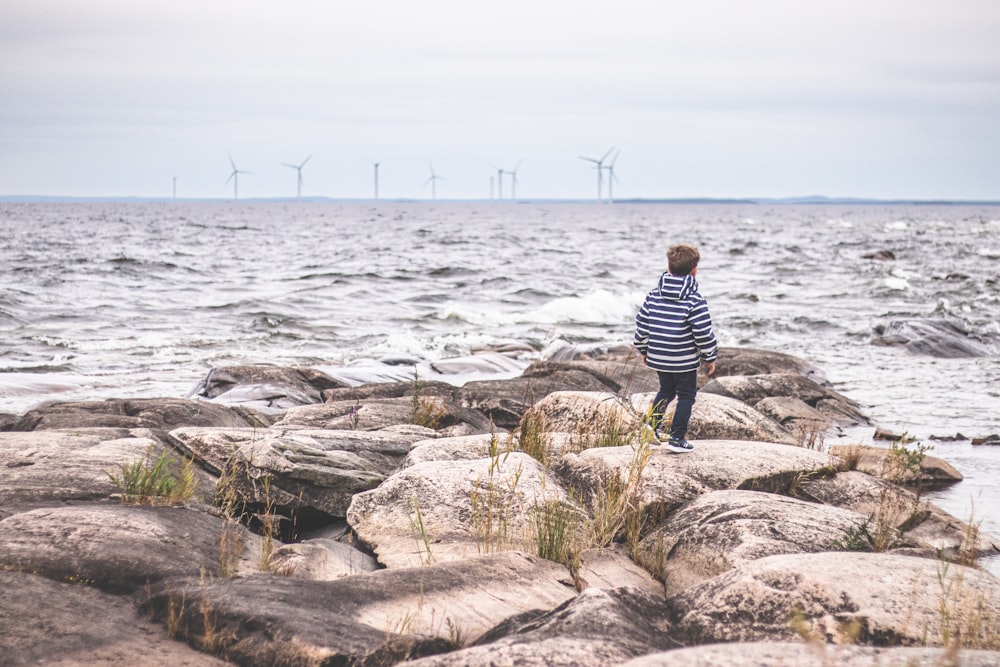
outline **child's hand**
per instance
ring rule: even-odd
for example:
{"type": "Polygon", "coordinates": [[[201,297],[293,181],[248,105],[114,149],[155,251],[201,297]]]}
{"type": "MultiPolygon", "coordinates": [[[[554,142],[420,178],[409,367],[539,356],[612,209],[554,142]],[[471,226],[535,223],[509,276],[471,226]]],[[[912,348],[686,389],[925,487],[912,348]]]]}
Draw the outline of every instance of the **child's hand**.
{"type": "Polygon", "coordinates": [[[716,369],[716,362],[708,362],[705,366],[706,374],[709,376],[714,376],[716,369]]]}

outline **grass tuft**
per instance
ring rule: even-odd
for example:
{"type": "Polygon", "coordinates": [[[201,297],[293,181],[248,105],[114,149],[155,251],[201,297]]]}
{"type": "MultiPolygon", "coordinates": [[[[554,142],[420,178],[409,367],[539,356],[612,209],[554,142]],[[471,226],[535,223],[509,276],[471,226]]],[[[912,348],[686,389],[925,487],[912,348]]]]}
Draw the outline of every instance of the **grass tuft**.
{"type": "Polygon", "coordinates": [[[151,446],[143,459],[122,463],[118,473],[109,472],[108,476],[125,504],[174,505],[183,504],[192,498],[197,488],[197,480],[193,459],[183,458],[178,465],[177,459],[166,449],[154,460],[151,446]]]}

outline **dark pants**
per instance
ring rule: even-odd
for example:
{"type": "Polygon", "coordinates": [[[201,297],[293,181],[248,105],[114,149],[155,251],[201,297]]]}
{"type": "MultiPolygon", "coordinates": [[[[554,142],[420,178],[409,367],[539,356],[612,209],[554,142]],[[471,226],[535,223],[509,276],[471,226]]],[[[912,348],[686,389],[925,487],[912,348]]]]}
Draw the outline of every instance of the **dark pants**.
{"type": "Polygon", "coordinates": [[[661,422],[670,402],[677,399],[673,417],[670,428],[670,436],[676,438],[685,438],[687,431],[697,391],[697,370],[687,372],[675,373],[657,371],[658,375],[660,388],[654,399],[653,405],[652,424],[654,428],[661,422]]]}

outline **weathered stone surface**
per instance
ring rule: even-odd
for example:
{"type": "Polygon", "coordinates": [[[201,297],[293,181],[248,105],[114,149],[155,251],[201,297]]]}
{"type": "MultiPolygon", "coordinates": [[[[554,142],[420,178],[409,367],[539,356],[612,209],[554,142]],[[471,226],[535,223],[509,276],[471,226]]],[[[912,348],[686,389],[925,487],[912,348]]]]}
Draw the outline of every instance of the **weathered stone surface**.
{"type": "Polygon", "coordinates": [[[239,365],[212,369],[188,396],[205,398],[224,405],[240,405],[271,414],[281,412],[295,406],[323,402],[322,390],[346,386],[342,383],[317,370],[306,367],[283,367],[271,365],[239,365]]]}
{"type": "Polygon", "coordinates": [[[535,508],[549,501],[567,502],[567,494],[555,479],[534,459],[521,452],[499,454],[496,458],[460,461],[432,461],[413,465],[397,472],[375,489],[355,495],[347,512],[347,520],[363,543],[371,547],[381,563],[389,567],[402,567],[464,559],[481,552],[514,549],[534,550],[533,520],[535,508]]]}
{"type": "Polygon", "coordinates": [[[641,416],[628,401],[613,393],[605,392],[557,391],[549,394],[534,404],[530,409],[532,414],[540,418],[548,431],[569,433],[580,432],[595,434],[607,431],[634,431],[639,425],[641,416]]]}
{"type": "Polygon", "coordinates": [[[257,543],[246,531],[203,511],[182,507],[154,507],[105,504],[83,504],[39,509],[14,514],[0,521],[0,564],[7,568],[39,573],[51,578],[87,583],[110,592],[130,592],[168,576],[181,575],[197,576],[203,568],[207,573],[218,573],[222,562],[220,544],[223,535],[237,531],[244,546],[243,555],[248,559],[257,543]]]}
{"type": "MultiPolygon", "coordinates": [[[[819,478],[806,481],[802,486],[803,495],[820,502],[855,511],[869,518],[868,533],[886,543],[886,548],[906,548],[913,554],[935,559],[942,556],[952,560],[957,559],[968,536],[973,533],[968,525],[908,490],[862,472],[848,471],[829,478],[819,478]]],[[[967,548],[979,556],[1000,554],[1000,538],[975,531],[975,546],[967,548]]]]}
{"type": "Polygon", "coordinates": [[[813,365],[798,357],[778,352],[749,348],[738,348],[720,347],[717,362],[715,378],[727,376],[750,376],[772,374],[795,374],[803,376],[821,385],[826,385],[828,382],[822,372],[813,365]]]}
{"type": "MultiPolygon", "coordinates": [[[[108,498],[117,493],[109,474],[121,474],[121,464],[150,458],[155,461],[164,451],[163,443],[146,429],[125,429],[94,428],[0,433],[0,468],[4,471],[0,479],[0,518],[5,517],[19,506],[76,500],[95,500],[108,498]]],[[[203,499],[210,498],[215,479],[197,469],[199,484],[195,497],[203,499]]],[[[175,458],[179,465],[179,453],[175,458]]]]}
{"type": "Polygon", "coordinates": [[[601,667],[618,664],[633,657],[676,646],[669,638],[668,629],[669,610],[663,598],[637,589],[624,587],[611,589],[589,589],[555,609],[519,625],[503,636],[497,637],[491,632],[476,645],[456,652],[424,658],[411,663],[416,667],[454,667],[500,665],[551,667],[601,667]]]}
{"type": "Polygon", "coordinates": [[[630,587],[643,591],[651,595],[662,597],[664,595],[663,584],[652,577],[650,573],[630,557],[627,549],[621,544],[613,543],[607,547],[586,549],[581,554],[580,571],[578,577],[579,587],[584,590],[592,588],[608,589],[630,587]]]}
{"type": "Polygon", "coordinates": [[[211,620],[219,650],[239,664],[292,664],[306,666],[340,664],[387,664],[453,649],[449,634],[472,641],[508,617],[538,609],[549,610],[576,596],[576,590],[561,581],[566,569],[541,559],[511,552],[442,565],[382,570],[372,574],[342,578],[335,581],[310,581],[265,575],[228,580],[173,579],[154,585],[142,608],[162,623],[182,599],[182,633],[195,645],[203,640],[206,612],[211,620]]]}
{"type": "Polygon", "coordinates": [[[638,561],[650,571],[662,573],[666,591],[676,593],[753,560],[772,555],[836,550],[848,532],[863,525],[866,517],[855,512],[769,493],[737,490],[721,490],[702,495],[681,508],[649,533],[640,543],[638,561]]]}
{"type": "Polygon", "coordinates": [[[455,398],[462,406],[484,412],[498,428],[512,429],[517,426],[525,410],[543,397],[555,391],[581,391],[616,392],[619,388],[613,380],[584,368],[556,362],[535,362],[520,377],[501,381],[479,381],[469,382],[455,392],[455,398]]]}
{"type": "Polygon", "coordinates": [[[960,650],[957,663],[953,659],[953,654],[949,649],[934,648],[819,645],[798,641],[792,643],[766,642],[714,644],[662,652],[639,657],[625,663],[620,667],[949,667],[995,667],[1000,657],[996,651],[960,650]]]}
{"type": "MultiPolygon", "coordinates": [[[[718,376],[703,387],[700,392],[707,394],[717,394],[737,399],[751,406],[759,406],[764,399],[779,397],[795,398],[813,408],[827,419],[845,425],[868,424],[868,420],[862,413],[859,406],[853,401],[803,375],[795,373],[763,374],[748,376],[722,376],[718,376]]],[[[771,402],[763,405],[774,408],[782,404],[771,402]]]]}
{"type": "Polygon", "coordinates": [[[851,445],[837,445],[830,448],[830,454],[841,457],[848,456],[856,461],[856,469],[871,475],[882,477],[889,476],[902,484],[935,485],[954,483],[962,480],[963,476],[958,470],[941,458],[925,454],[920,461],[918,470],[904,469],[898,461],[894,461],[890,449],[882,447],[851,445]]]}
{"type": "Polygon", "coordinates": [[[416,421],[436,429],[454,426],[458,424],[469,424],[479,432],[489,432],[491,426],[488,419],[482,413],[459,406],[445,396],[422,394],[415,403],[413,397],[379,398],[337,401],[291,408],[276,422],[275,426],[298,426],[312,428],[354,430],[379,430],[398,425],[413,425],[416,421]]]}
{"type": "Polygon", "coordinates": [[[316,539],[281,546],[274,550],[269,563],[269,570],[284,576],[313,580],[333,580],[343,577],[372,572],[378,569],[376,559],[348,544],[327,539],[316,539]]]}
{"type": "Polygon", "coordinates": [[[124,665],[169,665],[173,667],[222,667],[228,663],[168,637],[163,627],[139,617],[130,598],[116,596],[82,585],[53,581],[37,575],[0,570],[0,662],[9,666],[30,665],[108,667],[120,667],[124,665]]]}
{"type": "Polygon", "coordinates": [[[223,471],[242,497],[253,503],[274,504],[290,508],[310,507],[334,516],[344,516],[352,497],[355,493],[376,487],[400,464],[414,442],[426,439],[431,430],[411,426],[403,430],[367,431],[310,429],[275,426],[269,429],[178,429],[170,433],[170,438],[186,451],[197,457],[213,469],[223,471]],[[269,478],[269,485],[265,487],[259,480],[269,478]]]}
{"type": "Polygon", "coordinates": [[[505,432],[491,433],[454,437],[445,437],[420,441],[415,443],[401,466],[406,467],[419,463],[434,461],[447,461],[477,459],[487,458],[494,444],[501,449],[506,449],[512,441],[510,436],[505,432]]]}
{"type": "Polygon", "coordinates": [[[1000,579],[988,573],[952,564],[948,566],[921,558],[884,554],[856,553],[814,553],[773,556],[756,560],[693,587],[669,599],[676,616],[676,635],[692,643],[795,640],[797,631],[817,635],[823,642],[844,643],[850,640],[838,634],[847,623],[855,624],[858,644],[942,646],[945,637],[960,635],[965,642],[985,641],[1000,625],[1000,579]],[[796,630],[789,620],[792,609],[800,612],[796,630]]]}
{"type": "MultiPolygon", "coordinates": [[[[783,427],[778,422],[736,399],[716,394],[699,392],[693,407],[687,440],[709,439],[748,440],[796,444],[800,443],[800,438],[783,427]]],[[[630,399],[632,405],[639,414],[647,415],[655,394],[633,394],[630,399]]],[[[672,418],[676,400],[667,406],[667,419],[672,418]]]]}
{"type": "Polygon", "coordinates": [[[913,354],[943,358],[988,357],[991,353],[989,346],[975,339],[964,323],[956,319],[943,319],[915,318],[911,319],[890,321],[887,325],[879,325],[875,327],[872,343],[876,345],[901,346],[913,354]]]}
{"type": "Polygon", "coordinates": [[[109,399],[101,401],[56,402],[44,405],[27,412],[9,429],[13,431],[30,431],[54,429],[76,429],[88,427],[143,428],[165,431],[180,427],[191,426],[240,428],[269,423],[267,418],[260,414],[245,409],[228,407],[205,401],[170,398],[154,398],[150,399],[109,399]]]}

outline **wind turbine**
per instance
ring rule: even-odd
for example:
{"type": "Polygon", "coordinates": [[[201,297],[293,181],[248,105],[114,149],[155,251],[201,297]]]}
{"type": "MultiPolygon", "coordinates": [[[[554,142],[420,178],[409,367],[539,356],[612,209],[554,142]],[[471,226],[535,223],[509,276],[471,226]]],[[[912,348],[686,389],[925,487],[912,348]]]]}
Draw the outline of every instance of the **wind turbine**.
{"type": "Polygon", "coordinates": [[[173,175],[173,200],[176,200],[177,186],[177,177],[173,175]]]}
{"type": "Polygon", "coordinates": [[[379,198],[379,172],[380,162],[372,162],[374,169],[374,199],[377,201],[379,198]]]}
{"type": "Polygon", "coordinates": [[[447,180],[443,178],[445,177],[438,176],[434,171],[432,163],[429,163],[430,171],[430,176],[424,184],[430,183],[432,190],[432,199],[436,201],[436,180],[447,180]]]}
{"type": "Polygon", "coordinates": [[[603,163],[615,148],[612,147],[599,159],[582,156],[578,156],[583,160],[591,162],[596,165],[597,173],[597,201],[602,202],[602,195],[603,163]]]}
{"type": "Polygon", "coordinates": [[[310,154],[302,163],[298,165],[287,163],[281,163],[285,166],[297,170],[297,201],[301,202],[301,189],[303,181],[302,174],[302,169],[307,162],[312,158],[310,154]]]}
{"type": "Polygon", "coordinates": [[[610,162],[605,168],[608,172],[608,202],[613,204],[613,183],[618,181],[614,171],[614,165],[620,154],[620,150],[617,150],[610,162]]]}
{"type": "Polygon", "coordinates": [[[512,177],[511,192],[511,199],[512,201],[516,200],[517,174],[521,161],[519,160],[514,169],[515,170],[504,172],[512,177]]]}
{"type": "Polygon", "coordinates": [[[227,184],[231,179],[234,183],[234,201],[238,200],[238,174],[250,174],[250,172],[242,171],[237,168],[230,154],[229,159],[232,167],[232,171],[225,183],[227,184]]]}

